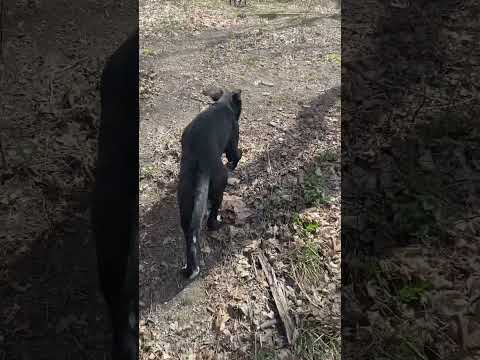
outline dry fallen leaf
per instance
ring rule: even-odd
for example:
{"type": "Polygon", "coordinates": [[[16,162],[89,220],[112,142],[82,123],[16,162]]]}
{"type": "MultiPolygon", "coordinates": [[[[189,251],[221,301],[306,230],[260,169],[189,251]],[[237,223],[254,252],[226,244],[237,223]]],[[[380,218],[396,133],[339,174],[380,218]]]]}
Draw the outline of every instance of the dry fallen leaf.
{"type": "Polygon", "coordinates": [[[176,321],[174,322],[172,322],[169,326],[171,330],[176,331],[178,328],[178,322],[176,321]]]}
{"type": "Polygon", "coordinates": [[[234,177],[229,177],[227,181],[228,185],[233,186],[239,185],[240,181],[239,179],[234,177]]]}
{"type": "Polygon", "coordinates": [[[225,306],[222,305],[217,309],[217,313],[215,317],[214,324],[214,329],[219,332],[223,332],[224,331],[226,322],[230,319],[230,317],[225,306]]]}
{"type": "Polygon", "coordinates": [[[253,210],[249,209],[240,197],[232,195],[225,194],[223,202],[223,207],[225,211],[230,211],[234,213],[236,218],[235,221],[237,223],[244,223],[246,219],[253,215],[253,210]]]}
{"type": "Polygon", "coordinates": [[[238,275],[242,278],[246,278],[251,276],[251,271],[250,273],[251,266],[247,258],[240,255],[237,263],[235,269],[238,275]]]}
{"type": "Polygon", "coordinates": [[[252,252],[259,248],[260,242],[260,240],[252,240],[245,246],[244,251],[245,252],[247,253],[252,252]]]}
{"type": "Polygon", "coordinates": [[[213,360],[215,357],[215,353],[211,350],[207,349],[203,349],[198,353],[196,355],[196,360],[213,360]]]}

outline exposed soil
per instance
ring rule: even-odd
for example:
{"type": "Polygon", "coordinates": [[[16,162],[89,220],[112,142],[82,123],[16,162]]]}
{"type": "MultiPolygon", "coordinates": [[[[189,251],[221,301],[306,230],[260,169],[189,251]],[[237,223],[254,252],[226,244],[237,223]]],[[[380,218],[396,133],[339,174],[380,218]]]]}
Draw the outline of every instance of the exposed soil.
{"type": "Polygon", "coordinates": [[[266,253],[279,279],[286,284],[291,313],[299,329],[303,320],[301,292],[292,275],[291,256],[301,241],[296,235],[292,220],[297,213],[315,218],[322,225],[312,239],[323,246],[325,275],[317,286],[323,291],[322,299],[312,316],[325,327],[325,334],[337,336],[339,332],[339,309],[340,264],[337,250],[339,246],[340,182],[338,162],[320,168],[315,159],[324,151],[339,154],[340,127],[340,22],[335,3],[313,3],[247,2],[247,7],[236,9],[221,1],[197,2],[180,5],[145,0],[140,2],[141,86],[141,127],[140,134],[141,180],[140,198],[141,226],[140,234],[141,350],[143,359],[216,359],[293,358],[296,348],[287,344],[281,321],[256,256],[260,252],[266,253]],[[200,277],[188,284],[178,272],[183,263],[184,246],[176,204],[176,179],[178,172],[181,131],[210,100],[200,92],[211,85],[242,89],[243,111],[240,122],[240,145],[244,155],[227,188],[222,213],[226,226],[216,233],[203,232],[201,240],[204,264],[200,277]],[[312,171],[322,172],[327,180],[328,204],[308,209],[303,193],[305,179],[312,171]]]}

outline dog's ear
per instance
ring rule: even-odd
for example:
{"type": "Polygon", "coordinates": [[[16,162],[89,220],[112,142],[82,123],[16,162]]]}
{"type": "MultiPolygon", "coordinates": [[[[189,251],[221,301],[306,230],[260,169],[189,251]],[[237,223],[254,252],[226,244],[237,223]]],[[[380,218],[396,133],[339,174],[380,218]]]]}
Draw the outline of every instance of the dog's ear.
{"type": "Polygon", "coordinates": [[[234,103],[238,103],[241,102],[241,91],[240,89],[236,89],[232,91],[232,100],[234,103]]]}
{"type": "Polygon", "coordinates": [[[217,101],[221,98],[224,92],[224,90],[218,87],[210,87],[208,88],[203,90],[202,93],[204,95],[209,97],[214,101],[216,102],[217,101]]]}

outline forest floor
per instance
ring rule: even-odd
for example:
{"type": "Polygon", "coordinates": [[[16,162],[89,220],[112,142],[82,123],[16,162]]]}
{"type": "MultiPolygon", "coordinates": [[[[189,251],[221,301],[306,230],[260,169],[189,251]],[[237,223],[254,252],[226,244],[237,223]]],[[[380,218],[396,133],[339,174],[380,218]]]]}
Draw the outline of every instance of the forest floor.
{"type": "MultiPolygon", "coordinates": [[[[479,247],[480,218],[478,102],[479,64],[477,3],[472,0],[457,2],[349,2],[343,29],[343,110],[340,106],[340,16],[337,4],[324,1],[248,1],[245,7],[237,8],[218,0],[166,1],[140,0],[141,71],[141,354],[144,359],[338,359],[340,354],[340,128],[342,121],[343,233],[343,256],[347,257],[342,289],[344,298],[342,355],[346,358],[427,359],[478,359],[480,342],[479,247]],[[210,84],[243,89],[240,145],[245,155],[229,182],[222,213],[227,226],[217,233],[202,233],[203,269],[200,277],[189,284],[179,274],[184,252],[175,199],[181,129],[210,101],[200,93],[210,84]],[[377,256],[361,257],[365,251],[377,256]]],[[[0,324],[0,359],[106,359],[109,334],[103,301],[97,290],[95,251],[88,229],[88,195],[92,185],[99,115],[99,77],[106,58],[125,40],[136,2],[127,0],[102,4],[90,1],[68,2],[55,0],[3,2],[0,68],[0,165],[0,324]]]]}
{"type": "Polygon", "coordinates": [[[136,6],[134,1],[126,0],[112,4],[84,1],[72,3],[58,0],[4,2],[2,9],[0,72],[0,107],[1,111],[0,132],[0,321],[0,359],[104,359],[109,352],[110,332],[104,304],[98,288],[94,242],[89,231],[89,203],[94,171],[100,105],[98,88],[100,77],[105,61],[137,25],[132,13],[136,6]]]}
{"type": "Polygon", "coordinates": [[[338,359],[340,355],[340,20],[339,10],[334,2],[300,2],[248,1],[245,7],[236,8],[223,1],[160,2],[141,0],[140,5],[140,90],[141,113],[140,136],[140,223],[141,359],[338,359]],[[244,155],[238,167],[229,180],[221,213],[227,225],[216,233],[202,232],[201,242],[203,262],[201,276],[192,282],[184,280],[179,271],[184,262],[184,245],[176,204],[176,190],[182,130],[210,101],[201,91],[211,85],[242,89],[243,109],[240,121],[240,145],[244,155]]]}
{"type": "Polygon", "coordinates": [[[479,155],[480,151],[478,84],[479,72],[472,70],[480,64],[478,12],[475,1],[466,0],[459,9],[452,3],[430,3],[422,1],[396,1],[384,2],[371,0],[364,2],[349,2],[342,17],[342,359],[478,359],[480,355],[480,259],[479,255],[480,217],[479,155]]]}

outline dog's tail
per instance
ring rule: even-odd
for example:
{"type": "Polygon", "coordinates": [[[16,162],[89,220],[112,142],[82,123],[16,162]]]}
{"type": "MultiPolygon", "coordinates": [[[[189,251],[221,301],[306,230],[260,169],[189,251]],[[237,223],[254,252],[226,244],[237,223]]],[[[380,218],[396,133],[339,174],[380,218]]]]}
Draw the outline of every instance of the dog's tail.
{"type": "Polygon", "coordinates": [[[207,205],[209,188],[209,176],[201,171],[197,178],[194,195],[193,203],[193,207],[190,225],[190,229],[193,234],[197,234],[200,230],[202,223],[203,218],[205,213],[207,209],[207,205]]]}

